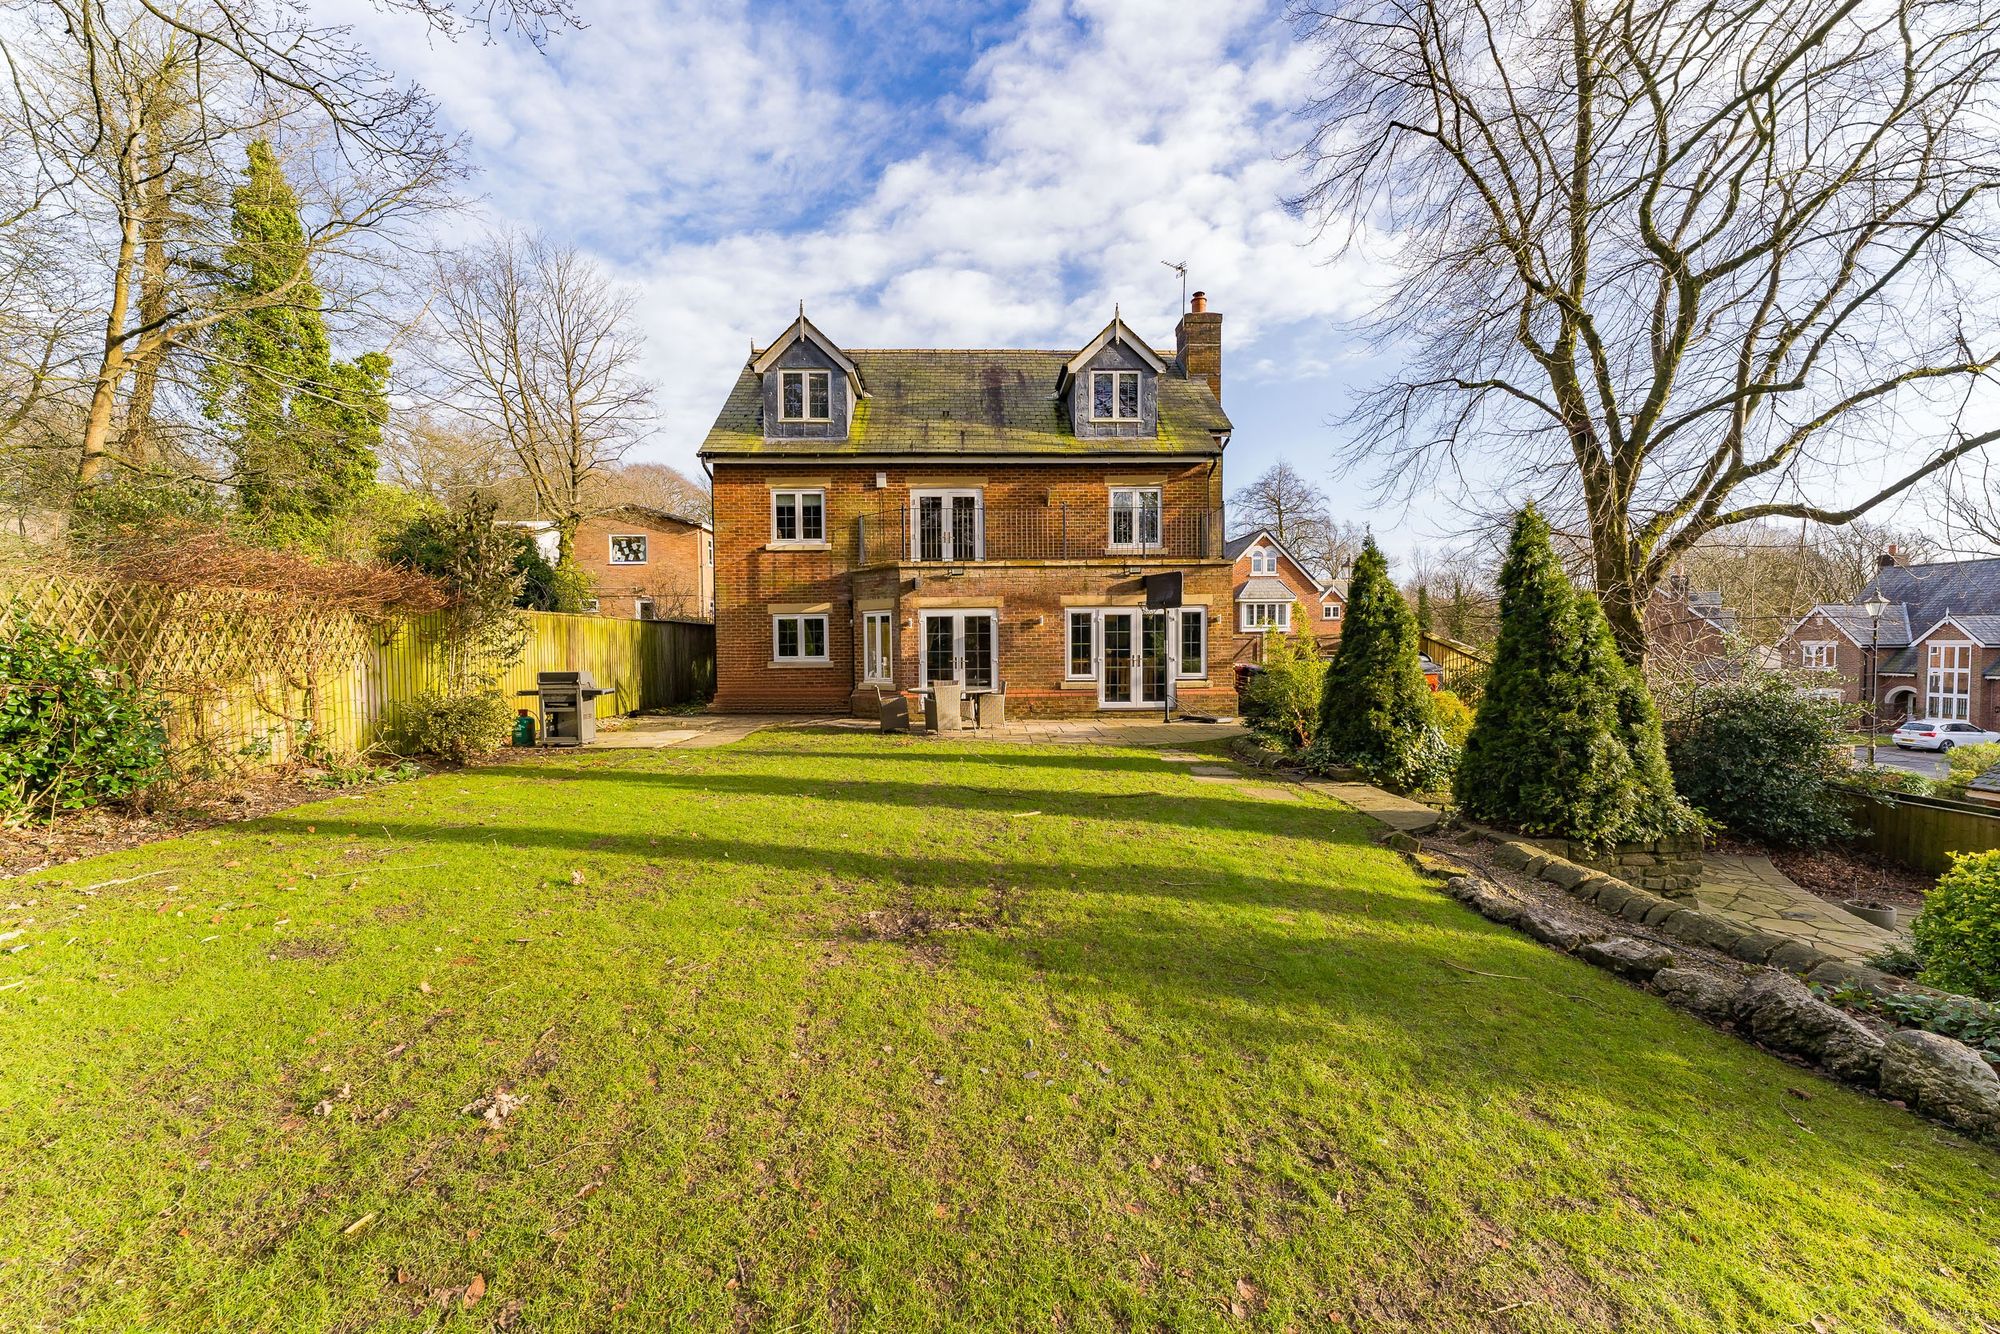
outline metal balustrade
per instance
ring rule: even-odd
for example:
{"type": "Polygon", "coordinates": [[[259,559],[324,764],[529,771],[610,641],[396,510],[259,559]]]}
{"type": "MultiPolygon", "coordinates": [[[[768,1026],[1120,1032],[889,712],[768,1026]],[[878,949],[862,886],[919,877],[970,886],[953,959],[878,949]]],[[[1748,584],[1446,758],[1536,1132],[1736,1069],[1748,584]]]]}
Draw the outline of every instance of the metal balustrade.
{"type": "Polygon", "coordinates": [[[1159,514],[1130,511],[1115,516],[1107,506],[1052,505],[998,512],[978,506],[944,507],[913,515],[911,507],[884,508],[855,520],[857,566],[920,562],[959,564],[998,561],[1121,560],[1209,560],[1222,558],[1222,511],[1159,514]]]}

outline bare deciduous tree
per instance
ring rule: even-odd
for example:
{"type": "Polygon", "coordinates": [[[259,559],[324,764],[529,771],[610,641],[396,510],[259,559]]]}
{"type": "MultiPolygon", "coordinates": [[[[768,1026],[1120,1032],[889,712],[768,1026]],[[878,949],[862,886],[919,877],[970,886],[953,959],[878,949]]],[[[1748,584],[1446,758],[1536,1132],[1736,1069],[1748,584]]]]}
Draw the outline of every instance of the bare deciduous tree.
{"type": "Polygon", "coordinates": [[[1233,493],[1229,501],[1229,527],[1238,536],[1261,529],[1269,531],[1316,576],[1325,579],[1339,578],[1360,550],[1365,534],[1358,526],[1334,521],[1326,492],[1282,460],[1233,493]]]}
{"type": "Polygon", "coordinates": [[[1573,517],[1588,531],[1593,579],[1627,658],[1645,655],[1644,607],[1653,589],[1704,536],[1743,523],[1789,518],[1838,526],[1868,512],[2000,435],[1990,420],[1964,421],[1991,386],[2000,334],[1991,321],[2000,143],[1993,133],[2000,18],[1993,0],[1654,0],[1361,0],[1332,7],[1296,0],[1295,19],[1321,58],[1301,206],[1325,224],[1393,246],[1397,277],[1373,328],[1407,350],[1406,372],[1358,402],[1348,464],[1389,460],[1384,488],[1419,487],[1447,471],[1498,468],[1508,489],[1573,517]]]}
{"type": "Polygon", "coordinates": [[[601,481],[605,504],[627,503],[641,505],[691,520],[707,522],[713,518],[712,499],[708,487],[666,464],[640,462],[624,464],[608,472],[601,481]]]}
{"type": "Polygon", "coordinates": [[[381,262],[382,235],[437,202],[458,173],[455,142],[434,127],[431,104],[417,89],[398,88],[335,28],[312,27],[296,10],[235,0],[35,0],[10,6],[0,45],[12,79],[4,115],[11,164],[31,174],[30,200],[8,221],[10,233],[39,224],[73,255],[78,254],[97,332],[74,353],[70,384],[84,405],[78,480],[85,485],[106,479],[115,463],[144,466],[152,457],[155,409],[165,374],[219,323],[250,308],[281,306],[352,263],[381,262]],[[309,233],[291,282],[247,295],[227,283],[222,254],[230,243],[227,195],[242,172],[247,142],[259,136],[281,141],[309,233]]]}
{"type": "Polygon", "coordinates": [[[440,407],[465,416],[478,431],[503,444],[531,488],[537,509],[557,526],[560,560],[570,563],[578,523],[602,507],[599,483],[652,419],[651,386],[640,373],[642,340],[632,321],[632,298],[578,250],[542,238],[502,234],[476,248],[439,257],[423,354],[429,390],[440,407]]]}

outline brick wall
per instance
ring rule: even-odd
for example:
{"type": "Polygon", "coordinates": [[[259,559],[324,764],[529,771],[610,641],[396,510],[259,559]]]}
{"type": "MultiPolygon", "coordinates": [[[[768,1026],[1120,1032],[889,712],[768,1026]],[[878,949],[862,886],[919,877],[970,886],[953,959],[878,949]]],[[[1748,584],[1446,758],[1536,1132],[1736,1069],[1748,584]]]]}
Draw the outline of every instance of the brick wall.
{"type": "Polygon", "coordinates": [[[621,511],[590,518],[580,523],[575,541],[576,564],[590,576],[602,616],[632,618],[636,598],[652,598],[655,618],[708,620],[714,600],[710,534],[700,528],[630,511],[621,511]],[[613,564],[610,558],[610,538],[615,535],[646,535],[647,559],[643,565],[613,564]]]}
{"type": "Polygon", "coordinates": [[[1166,526],[1221,508],[1220,463],[1138,459],[1112,464],[1033,463],[969,464],[919,460],[893,466],[825,462],[715,461],[716,527],[717,708],[728,710],[873,712],[875,689],[861,686],[861,605],[887,602],[895,628],[896,688],[916,685],[922,610],[997,607],[999,674],[1006,683],[1010,713],[1024,716],[1095,712],[1096,687],[1065,686],[1066,605],[1122,605],[1143,600],[1143,572],[1183,570],[1185,601],[1206,600],[1210,616],[1210,684],[1183,685],[1180,704],[1190,710],[1234,711],[1231,683],[1215,655],[1231,643],[1230,566],[1220,559],[1193,562],[1108,555],[1088,561],[996,561],[855,568],[858,517],[907,512],[913,485],[981,488],[990,535],[1011,516],[1068,505],[1079,515],[1107,509],[1111,482],[1161,485],[1166,526]],[[826,543],[818,548],[773,545],[770,492],[785,487],[818,487],[826,492],[826,543]],[[814,665],[775,665],[770,621],[775,609],[828,614],[829,663],[814,665]]]}
{"type": "MultiPolygon", "coordinates": [[[[1839,688],[1843,702],[1864,705],[1863,669],[1869,650],[1846,639],[1822,614],[1811,614],[1779,643],[1780,665],[1787,670],[1797,670],[1802,666],[1804,644],[1817,641],[1833,643],[1836,681],[1830,680],[1825,688],[1839,688]]],[[[1927,694],[1928,648],[1932,643],[1969,642],[1965,633],[1949,623],[1915,645],[1914,665],[1908,674],[1882,674],[1878,693],[1883,701],[1882,720],[1889,723],[1905,716],[1925,717],[1934,713],[1927,694]],[[1907,711],[1891,696],[1914,691],[1907,711]]],[[[2000,662],[2000,648],[1972,645],[1969,722],[2000,730],[2000,682],[1985,680],[1985,673],[2000,662]]],[[[1878,656],[1885,664],[1902,651],[1897,648],[1882,648],[1878,656]]]]}
{"type": "MultiPolygon", "coordinates": [[[[1339,606],[1344,619],[1345,600],[1335,593],[1322,594],[1315,580],[1289,556],[1279,552],[1277,575],[1253,575],[1250,556],[1262,544],[1254,543],[1238,556],[1232,571],[1232,588],[1240,588],[1250,577],[1277,578],[1292,592],[1294,599],[1313,619],[1315,637],[1323,653],[1330,654],[1337,645],[1343,620],[1325,621],[1322,608],[1329,604],[1339,606]]],[[[1260,663],[1263,659],[1264,632],[1242,632],[1240,614],[1232,603],[1228,623],[1231,633],[1232,657],[1235,662],[1260,663]]]]}

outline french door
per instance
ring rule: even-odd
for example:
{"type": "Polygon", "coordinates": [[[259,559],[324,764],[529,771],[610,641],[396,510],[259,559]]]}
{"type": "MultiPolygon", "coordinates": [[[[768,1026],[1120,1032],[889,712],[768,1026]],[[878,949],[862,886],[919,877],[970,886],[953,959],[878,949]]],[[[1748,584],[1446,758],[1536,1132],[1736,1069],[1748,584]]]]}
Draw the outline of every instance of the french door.
{"type": "Polygon", "coordinates": [[[1106,610],[1100,614],[1099,703],[1104,708],[1160,706],[1166,703],[1169,684],[1175,669],[1168,614],[1164,611],[1136,610],[1106,610]]]}
{"type": "Polygon", "coordinates": [[[913,559],[921,561],[970,561],[983,557],[983,516],[980,491],[974,490],[930,490],[914,492],[913,559]]]}
{"type": "Polygon", "coordinates": [[[924,684],[942,681],[956,683],[969,690],[994,689],[997,678],[997,612],[989,611],[927,611],[923,613],[922,663],[924,684]]]}

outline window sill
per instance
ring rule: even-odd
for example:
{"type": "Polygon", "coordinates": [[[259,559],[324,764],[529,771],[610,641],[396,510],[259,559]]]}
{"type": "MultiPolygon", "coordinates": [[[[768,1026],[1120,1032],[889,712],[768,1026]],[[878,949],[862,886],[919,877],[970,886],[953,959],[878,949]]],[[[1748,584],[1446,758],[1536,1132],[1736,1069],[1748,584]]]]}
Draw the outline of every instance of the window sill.
{"type": "Polygon", "coordinates": [[[777,419],[781,425],[830,425],[832,420],[831,415],[824,417],[787,417],[782,415],[777,419]]]}
{"type": "Polygon", "coordinates": [[[774,659],[766,665],[776,668],[825,667],[831,665],[831,658],[801,658],[797,659],[774,659]]]}
{"type": "Polygon", "coordinates": [[[774,540],[766,544],[766,550],[785,551],[831,550],[831,543],[826,541],[792,540],[774,540]]]}

